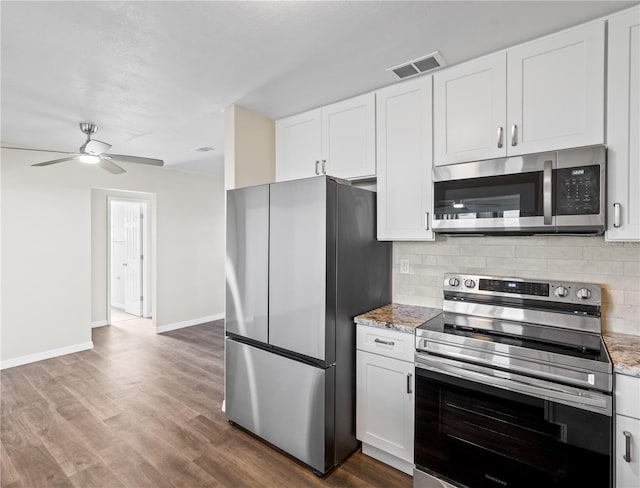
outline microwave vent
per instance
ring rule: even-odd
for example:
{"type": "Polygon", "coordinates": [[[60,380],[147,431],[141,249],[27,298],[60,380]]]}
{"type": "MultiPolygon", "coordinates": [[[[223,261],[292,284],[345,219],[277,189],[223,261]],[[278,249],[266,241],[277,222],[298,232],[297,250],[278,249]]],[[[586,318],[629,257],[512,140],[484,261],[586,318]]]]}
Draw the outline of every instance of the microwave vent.
{"type": "Polygon", "coordinates": [[[401,79],[406,78],[438,69],[446,65],[446,63],[438,51],[429,54],[387,69],[386,71],[391,71],[397,75],[401,79]]]}

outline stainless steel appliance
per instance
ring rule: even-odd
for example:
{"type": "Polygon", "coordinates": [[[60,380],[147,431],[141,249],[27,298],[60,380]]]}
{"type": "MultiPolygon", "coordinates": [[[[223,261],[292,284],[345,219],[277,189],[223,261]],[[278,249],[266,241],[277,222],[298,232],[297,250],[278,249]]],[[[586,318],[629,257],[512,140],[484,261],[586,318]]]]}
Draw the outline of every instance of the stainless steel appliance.
{"type": "Polygon", "coordinates": [[[415,488],[453,486],[478,488],[509,487],[527,488],[552,487],[611,487],[612,474],[612,365],[601,335],[601,289],[598,284],[447,274],[444,279],[444,298],[443,313],[419,327],[416,332],[415,488]]]}
{"type": "Polygon", "coordinates": [[[358,448],[355,433],[355,335],[354,316],[390,302],[391,245],[375,240],[375,193],[354,187],[329,177],[311,178],[232,190],[227,192],[227,226],[225,400],[227,418],[309,466],[318,474],[324,474],[358,448]]]}
{"type": "Polygon", "coordinates": [[[435,232],[451,234],[496,234],[575,233],[602,234],[605,228],[606,150],[605,146],[592,146],[581,148],[436,167],[433,171],[434,181],[434,212],[433,227],[435,232]]]}

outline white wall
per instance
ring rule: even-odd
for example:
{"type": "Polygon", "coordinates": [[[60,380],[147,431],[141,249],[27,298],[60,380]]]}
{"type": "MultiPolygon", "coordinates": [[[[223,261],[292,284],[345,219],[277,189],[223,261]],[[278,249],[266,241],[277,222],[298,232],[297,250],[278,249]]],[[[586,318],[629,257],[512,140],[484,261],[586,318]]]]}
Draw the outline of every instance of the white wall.
{"type": "MultiPolygon", "coordinates": [[[[92,188],[140,191],[155,194],[157,245],[156,251],[157,284],[156,323],[159,328],[222,314],[224,305],[224,177],[192,174],[141,165],[127,164],[127,174],[112,175],[94,166],[73,162],[38,168],[30,167],[31,163],[56,158],[55,154],[2,150],[1,204],[2,220],[1,245],[2,259],[1,358],[3,367],[16,364],[24,357],[44,356],[50,351],[89,347],[91,339],[90,323],[106,318],[106,261],[99,266],[101,252],[106,255],[106,234],[102,250],[96,247],[92,261],[92,188]],[[104,280],[99,271],[101,266],[104,273],[104,280]],[[92,262],[95,268],[92,281],[92,262]]],[[[106,199],[104,199],[104,218],[99,225],[106,232],[106,199]]]]}
{"type": "Polygon", "coordinates": [[[443,276],[446,272],[588,282],[603,284],[603,329],[615,332],[640,335],[640,243],[606,243],[603,237],[553,236],[499,237],[466,237],[438,236],[436,242],[393,242],[393,298],[395,302],[440,308],[442,304],[443,276]],[[408,259],[410,263],[410,274],[400,274],[400,259],[408,259]]]}

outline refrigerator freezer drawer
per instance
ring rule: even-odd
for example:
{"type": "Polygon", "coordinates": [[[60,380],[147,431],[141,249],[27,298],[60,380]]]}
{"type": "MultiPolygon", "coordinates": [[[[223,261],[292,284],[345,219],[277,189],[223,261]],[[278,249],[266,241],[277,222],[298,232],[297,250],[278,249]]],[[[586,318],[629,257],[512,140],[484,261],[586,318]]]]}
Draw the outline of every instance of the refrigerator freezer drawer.
{"type": "Polygon", "coordinates": [[[327,369],[318,368],[227,338],[225,359],[226,373],[225,393],[226,413],[228,419],[250,431],[323,474],[335,464],[333,431],[335,366],[327,369]]]}

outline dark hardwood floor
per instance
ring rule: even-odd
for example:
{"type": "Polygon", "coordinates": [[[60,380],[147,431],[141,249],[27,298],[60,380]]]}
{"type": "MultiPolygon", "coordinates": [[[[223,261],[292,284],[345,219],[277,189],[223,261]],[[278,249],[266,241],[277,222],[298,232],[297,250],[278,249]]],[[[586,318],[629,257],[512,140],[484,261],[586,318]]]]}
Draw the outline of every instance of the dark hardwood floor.
{"type": "Polygon", "coordinates": [[[223,326],[217,321],[156,336],[149,326],[130,321],[93,330],[94,349],[2,371],[0,378],[1,392],[0,485],[7,488],[70,487],[184,487],[411,487],[410,477],[357,452],[327,477],[320,479],[288,457],[272,449],[245,432],[228,424],[220,408],[223,396],[223,326]]]}

